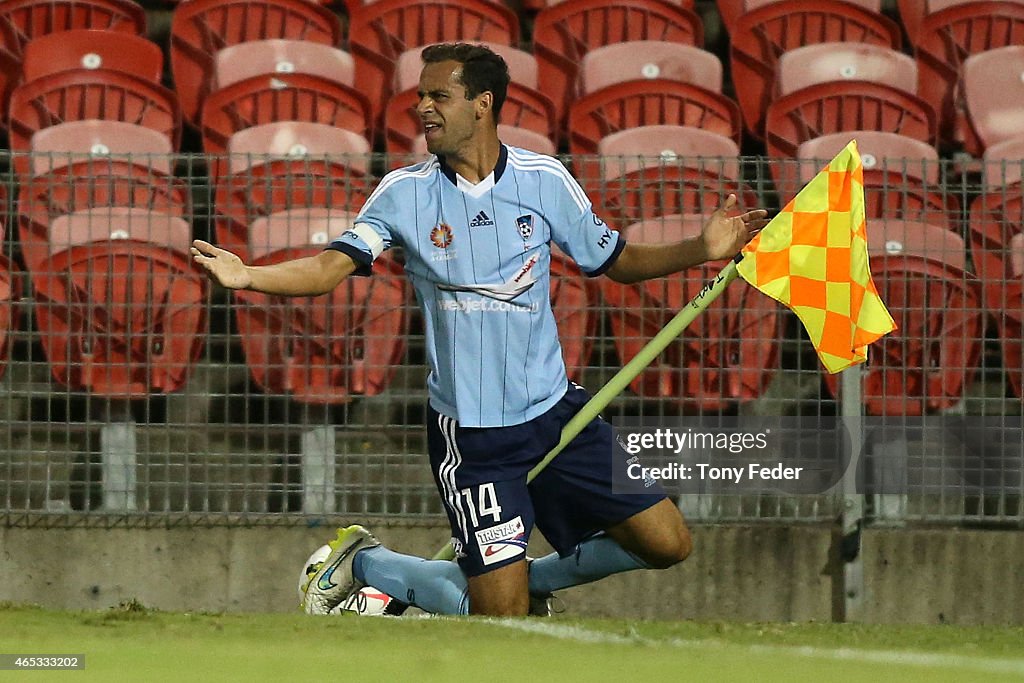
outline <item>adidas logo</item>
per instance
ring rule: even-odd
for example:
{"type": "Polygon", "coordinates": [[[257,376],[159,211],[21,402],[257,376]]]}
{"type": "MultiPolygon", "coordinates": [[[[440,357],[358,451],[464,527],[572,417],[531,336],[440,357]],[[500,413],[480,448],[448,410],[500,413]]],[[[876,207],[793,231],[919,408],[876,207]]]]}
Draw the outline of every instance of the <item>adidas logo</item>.
{"type": "Polygon", "coordinates": [[[470,222],[470,227],[473,228],[488,226],[492,226],[495,224],[484,211],[480,211],[470,222]]]}

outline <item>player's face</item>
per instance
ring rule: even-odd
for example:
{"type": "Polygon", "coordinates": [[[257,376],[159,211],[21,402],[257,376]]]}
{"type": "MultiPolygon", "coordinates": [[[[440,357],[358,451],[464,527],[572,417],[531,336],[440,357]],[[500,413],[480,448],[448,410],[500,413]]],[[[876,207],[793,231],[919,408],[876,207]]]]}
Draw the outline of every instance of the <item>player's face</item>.
{"type": "Polygon", "coordinates": [[[417,112],[423,124],[428,151],[433,154],[445,155],[454,154],[467,147],[474,135],[477,125],[480,95],[473,99],[466,99],[466,90],[461,81],[461,64],[455,60],[426,64],[422,70],[419,85],[417,112]]]}

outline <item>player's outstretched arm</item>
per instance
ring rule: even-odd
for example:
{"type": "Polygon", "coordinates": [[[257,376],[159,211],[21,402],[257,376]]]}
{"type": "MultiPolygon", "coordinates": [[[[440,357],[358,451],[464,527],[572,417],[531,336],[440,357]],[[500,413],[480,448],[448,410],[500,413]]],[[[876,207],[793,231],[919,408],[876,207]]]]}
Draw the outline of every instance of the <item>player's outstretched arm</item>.
{"type": "Polygon", "coordinates": [[[730,194],[723,205],[709,217],[700,236],[683,242],[666,244],[637,244],[628,242],[616,261],[607,272],[608,277],[624,285],[676,273],[701,264],[707,261],[731,258],[767,223],[767,211],[760,209],[753,210],[731,217],[727,215],[738,204],[736,195],[730,194]]]}
{"type": "Polygon", "coordinates": [[[330,292],[356,269],[356,264],[349,256],[333,249],[326,250],[316,255],[265,266],[248,266],[237,255],[201,240],[195,240],[190,250],[194,261],[205,269],[213,279],[226,288],[235,289],[247,289],[280,296],[315,296],[330,292]]]}

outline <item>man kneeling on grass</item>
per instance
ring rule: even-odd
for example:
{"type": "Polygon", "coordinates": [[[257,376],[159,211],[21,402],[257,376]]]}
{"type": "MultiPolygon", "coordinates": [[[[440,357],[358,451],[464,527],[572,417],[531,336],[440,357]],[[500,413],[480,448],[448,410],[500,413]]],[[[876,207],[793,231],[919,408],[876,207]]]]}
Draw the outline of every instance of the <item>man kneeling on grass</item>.
{"type": "Polygon", "coordinates": [[[313,296],[327,293],[352,274],[369,275],[372,261],[394,244],[404,247],[406,272],[415,288],[425,324],[430,369],[427,431],[431,468],[449,520],[458,563],[426,560],[389,551],[359,525],[339,530],[330,554],[304,587],[305,611],[325,614],[368,584],[434,614],[525,615],[557,590],[627,570],[670,567],[689,556],[692,540],[679,509],[655,486],[642,495],[612,493],[614,459],[627,459],[609,423],[595,418],[529,486],[526,473],[558,443],[563,426],[588,401],[587,391],[568,381],[549,297],[552,240],[590,276],[606,275],[619,283],[631,283],[669,275],[705,262],[733,256],[767,220],[763,209],[726,217],[737,201],[733,195],[708,219],[700,237],[676,244],[630,245],[597,216],[580,185],[557,159],[501,143],[496,128],[510,78],[503,58],[483,46],[441,43],[424,49],[417,107],[431,158],[385,175],[349,229],[317,256],[266,266],[246,266],[237,256],[200,240],[193,243],[192,256],[223,286],[280,295],[313,296]],[[557,552],[526,563],[526,544],[535,523],[557,552]]]}

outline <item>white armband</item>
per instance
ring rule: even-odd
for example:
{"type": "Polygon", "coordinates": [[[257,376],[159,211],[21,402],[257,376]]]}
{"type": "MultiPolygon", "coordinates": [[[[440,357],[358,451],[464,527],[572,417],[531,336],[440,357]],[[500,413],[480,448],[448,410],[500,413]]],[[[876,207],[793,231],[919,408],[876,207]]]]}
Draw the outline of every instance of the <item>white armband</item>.
{"type": "Polygon", "coordinates": [[[369,248],[373,258],[376,259],[384,250],[384,241],[376,231],[369,225],[365,223],[357,223],[350,229],[356,236],[366,243],[369,248]]]}

